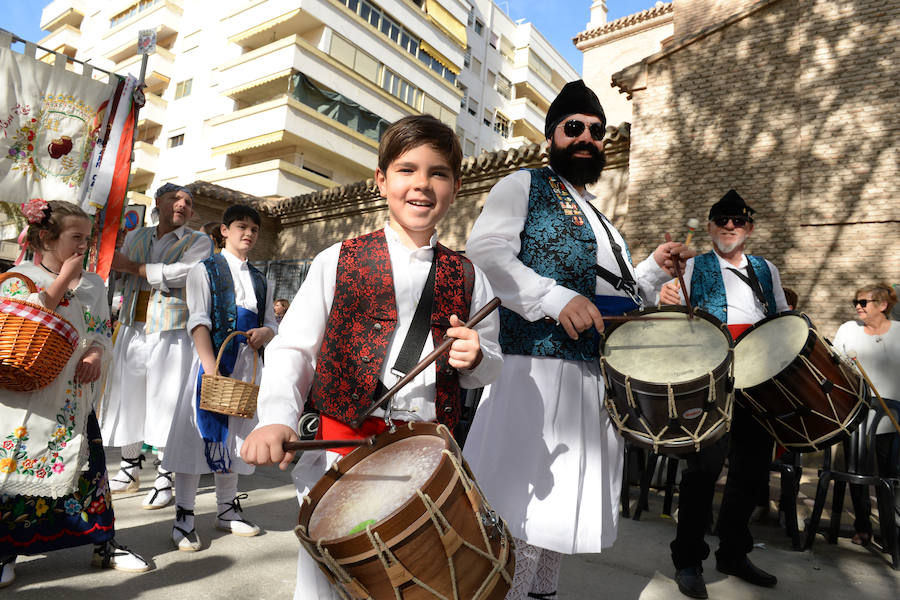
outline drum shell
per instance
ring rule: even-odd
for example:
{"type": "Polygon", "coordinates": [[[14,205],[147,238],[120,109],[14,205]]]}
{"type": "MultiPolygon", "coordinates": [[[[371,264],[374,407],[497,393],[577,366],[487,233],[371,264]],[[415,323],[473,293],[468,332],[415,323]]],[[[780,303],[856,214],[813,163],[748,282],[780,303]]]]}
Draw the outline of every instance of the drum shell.
{"type": "MultiPolygon", "coordinates": [[[[318,542],[342,568],[365,588],[373,599],[395,598],[394,588],[366,532],[329,540],[316,541],[307,535],[309,522],[317,504],[327,490],[348,470],[364,458],[396,441],[415,434],[432,433],[445,439],[449,450],[470,480],[475,481],[455,443],[445,428],[418,422],[414,427],[402,427],[394,434],[381,434],[372,448],[359,448],[342,459],[314,486],[300,510],[297,534],[304,546],[315,556],[321,556],[316,548],[318,542]]],[[[453,583],[441,537],[428,515],[428,509],[417,494],[391,514],[371,527],[371,531],[379,536],[404,567],[417,578],[449,598],[453,596],[453,583]]],[[[421,489],[462,538],[484,551],[484,540],[478,521],[482,516],[473,506],[473,501],[485,510],[491,510],[476,487],[467,493],[450,458],[444,454],[435,471],[421,489]]],[[[510,586],[499,574],[491,575],[491,563],[462,545],[453,555],[456,583],[461,598],[478,598],[486,600],[503,600],[510,586]],[[483,595],[475,596],[476,591],[490,578],[483,595]]],[[[494,536],[489,538],[491,556],[507,553],[505,569],[511,577],[515,565],[512,538],[501,519],[494,536]]],[[[435,598],[432,594],[420,586],[411,583],[402,585],[402,598],[412,600],[435,598]]]]}
{"type": "MultiPolygon", "coordinates": [[[[730,348],[727,355],[713,371],[713,403],[702,426],[697,427],[710,399],[710,380],[708,375],[672,384],[646,381],[630,378],[631,395],[636,406],[632,408],[628,402],[627,375],[617,370],[601,359],[606,384],[607,408],[619,418],[628,418],[629,428],[618,428],[623,437],[643,447],[668,454],[689,454],[717,441],[727,432],[730,425],[733,385],[731,374],[733,356],[730,348]],[[700,445],[685,439],[681,424],[691,429],[699,436],[704,436],[700,445]],[[670,390],[675,400],[678,422],[669,421],[668,402],[670,390]],[[641,415],[647,423],[640,422],[641,415]],[[700,413],[691,419],[692,413],[700,413]],[[664,433],[667,426],[671,430],[664,433]]],[[[629,312],[628,316],[648,315],[656,313],[678,312],[687,314],[687,308],[675,305],[629,312]]],[[[726,339],[731,340],[724,326],[710,314],[695,308],[693,312],[695,317],[704,319],[718,326],[726,339]]],[[[608,328],[604,336],[604,344],[620,324],[616,323],[608,328]]],[[[673,361],[679,359],[673,354],[673,361]]]]}
{"type": "Polygon", "coordinates": [[[801,316],[807,322],[808,332],[807,339],[797,357],[776,375],[757,385],[737,390],[735,398],[738,403],[749,410],[757,421],[769,432],[778,444],[796,452],[814,452],[847,439],[865,416],[864,385],[859,374],[840,359],[836,352],[816,333],[816,329],[807,315],[793,311],[787,311],[763,319],[739,336],[735,343],[736,347],[761,326],[775,319],[791,315],[801,316]],[[818,381],[805,363],[804,358],[814,365],[823,377],[835,385],[829,392],[831,404],[818,381]],[[798,408],[785,393],[785,388],[804,405],[798,408]],[[840,424],[817,415],[812,411],[829,415],[840,424]],[[840,387],[844,387],[857,391],[851,394],[840,387]]]}

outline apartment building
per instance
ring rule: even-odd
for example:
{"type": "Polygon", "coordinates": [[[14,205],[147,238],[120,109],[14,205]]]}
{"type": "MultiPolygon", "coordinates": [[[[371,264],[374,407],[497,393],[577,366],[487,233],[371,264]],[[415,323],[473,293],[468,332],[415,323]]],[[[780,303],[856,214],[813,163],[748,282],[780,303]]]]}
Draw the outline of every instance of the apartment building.
{"type": "Polygon", "coordinates": [[[467,17],[467,44],[462,71],[458,83],[463,95],[457,129],[465,155],[474,155],[486,151],[513,148],[530,142],[540,143],[544,141],[544,117],[550,104],[565,83],[580,78],[579,74],[544,37],[533,24],[521,20],[515,21],[492,0],[472,0],[472,8],[467,17]]]}
{"type": "Polygon", "coordinates": [[[147,104],[140,110],[129,196],[132,202],[149,203],[149,192],[167,181],[186,183],[199,179],[260,197],[293,196],[368,179],[375,170],[379,135],[390,122],[409,114],[428,113],[459,129],[467,154],[519,144],[542,130],[542,112],[564,82],[578,75],[530,24],[515,24],[489,0],[347,0],[54,0],[44,8],[40,26],[49,33],[39,44],[111,71],[138,75],[142,64],[137,52],[138,31],[153,30],[158,34],[156,52],[149,56],[145,77],[147,104]]]}

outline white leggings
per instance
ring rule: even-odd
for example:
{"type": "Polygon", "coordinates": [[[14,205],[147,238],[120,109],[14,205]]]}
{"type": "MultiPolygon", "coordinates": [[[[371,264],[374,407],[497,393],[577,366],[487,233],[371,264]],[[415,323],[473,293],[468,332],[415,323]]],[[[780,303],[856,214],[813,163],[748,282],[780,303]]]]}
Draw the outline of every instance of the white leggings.
{"type": "Polygon", "coordinates": [[[515,555],[516,561],[512,587],[506,596],[504,600],[528,600],[530,593],[547,596],[548,600],[555,598],[561,564],[562,554],[556,552],[531,545],[515,537],[515,555]]]}

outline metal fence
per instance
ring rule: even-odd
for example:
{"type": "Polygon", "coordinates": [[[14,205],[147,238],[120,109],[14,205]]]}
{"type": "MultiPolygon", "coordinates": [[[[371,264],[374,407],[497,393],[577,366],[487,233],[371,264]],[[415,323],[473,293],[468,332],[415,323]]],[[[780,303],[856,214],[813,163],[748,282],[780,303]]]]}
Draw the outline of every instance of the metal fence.
{"type": "Polygon", "coordinates": [[[313,259],[278,260],[253,262],[252,264],[264,274],[271,285],[275,285],[273,299],[284,298],[292,300],[306,276],[313,259]]]}

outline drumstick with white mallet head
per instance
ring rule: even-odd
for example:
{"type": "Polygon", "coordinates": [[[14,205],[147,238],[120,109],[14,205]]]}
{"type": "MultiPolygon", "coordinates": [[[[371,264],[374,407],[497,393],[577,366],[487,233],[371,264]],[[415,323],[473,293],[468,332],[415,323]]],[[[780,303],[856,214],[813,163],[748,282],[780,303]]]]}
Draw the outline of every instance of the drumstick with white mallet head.
{"type": "Polygon", "coordinates": [[[687,224],[689,231],[686,237],[684,244],[686,247],[690,245],[695,231],[699,224],[699,220],[696,218],[690,218],[687,222],[687,224]]]}
{"type": "Polygon", "coordinates": [[[857,357],[857,352],[854,350],[849,350],[847,354],[859,371],[880,403],[885,413],[889,418],[894,427],[900,435],[900,426],[894,416],[892,411],[888,409],[887,405],[880,395],[872,382],[863,368],[857,357]]]}

